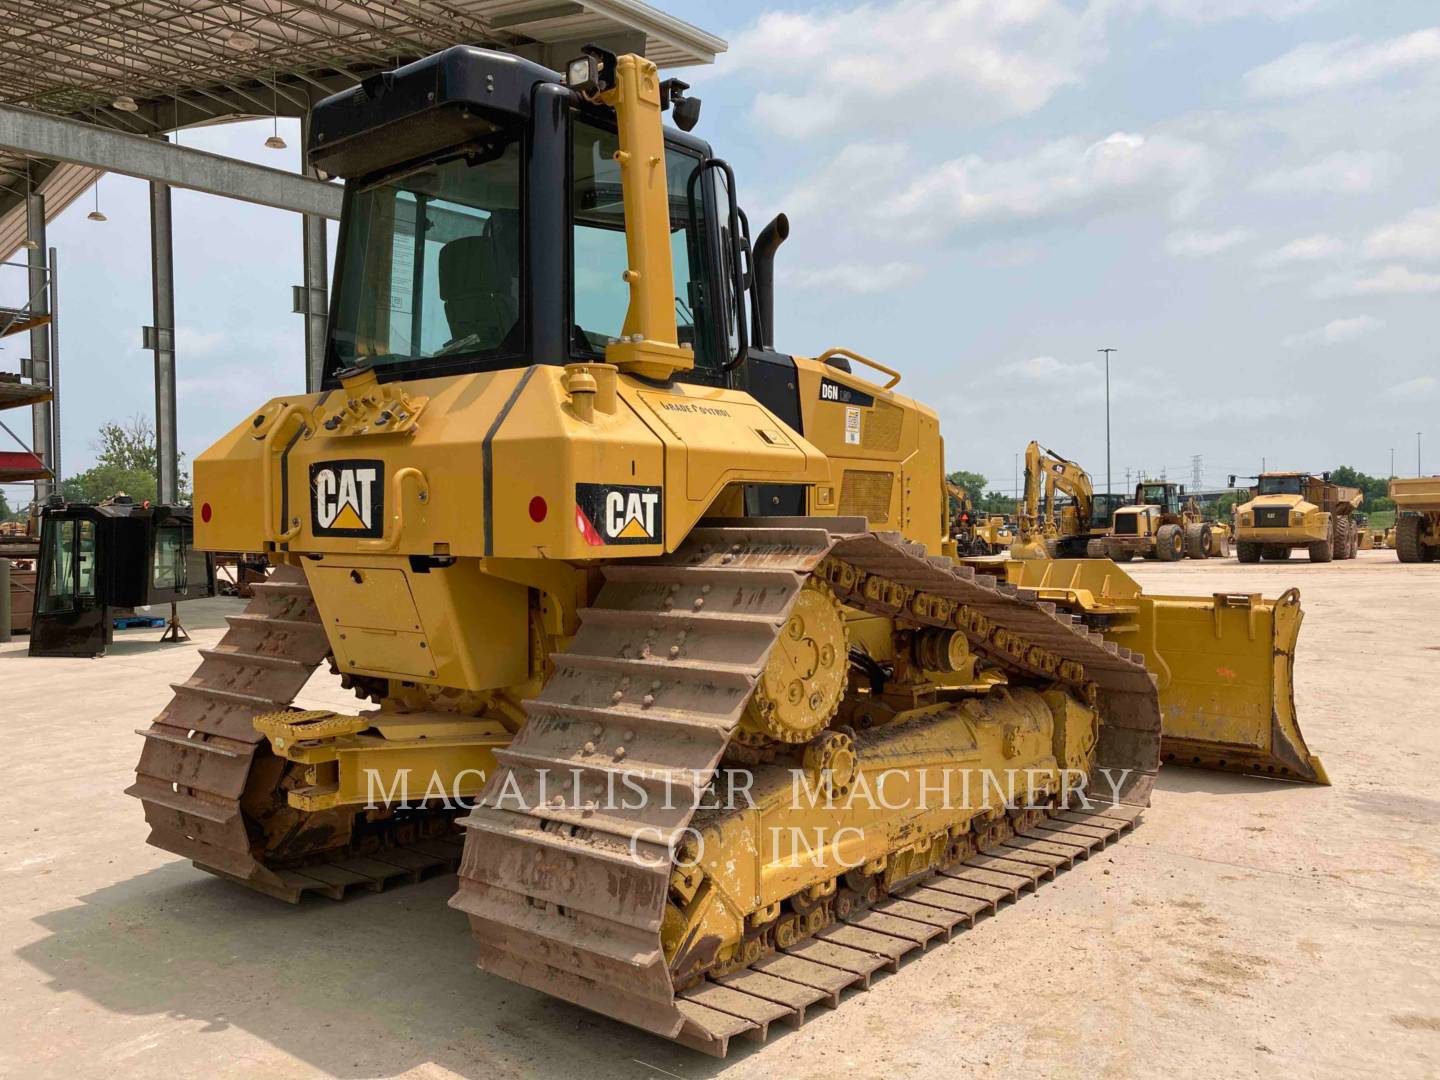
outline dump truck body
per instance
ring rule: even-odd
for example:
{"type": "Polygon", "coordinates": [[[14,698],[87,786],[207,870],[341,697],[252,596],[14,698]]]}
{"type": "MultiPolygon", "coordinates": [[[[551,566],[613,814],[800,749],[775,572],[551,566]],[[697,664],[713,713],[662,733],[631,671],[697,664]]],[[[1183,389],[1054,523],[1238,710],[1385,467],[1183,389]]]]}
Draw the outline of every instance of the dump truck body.
{"type": "Polygon", "coordinates": [[[1397,517],[1394,528],[1394,545],[1400,562],[1432,562],[1440,558],[1440,476],[1410,478],[1392,478],[1389,483],[1389,492],[1397,507],[1397,517]]]}
{"type": "Polygon", "coordinates": [[[1351,513],[1364,501],[1361,489],[1331,484],[1325,477],[1302,473],[1268,473],[1259,477],[1248,501],[1236,507],[1235,539],[1240,562],[1255,562],[1261,559],[1287,559],[1294,548],[1305,548],[1314,562],[1353,558],[1358,546],[1358,535],[1351,513]]]}

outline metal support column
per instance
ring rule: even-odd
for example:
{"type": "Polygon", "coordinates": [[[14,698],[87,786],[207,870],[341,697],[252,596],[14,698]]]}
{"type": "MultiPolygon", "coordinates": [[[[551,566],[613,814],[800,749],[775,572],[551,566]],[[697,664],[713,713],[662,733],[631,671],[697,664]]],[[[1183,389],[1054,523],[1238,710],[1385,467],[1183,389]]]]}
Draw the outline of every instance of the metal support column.
{"type": "Polygon", "coordinates": [[[302,221],[305,282],[303,288],[305,328],[306,392],[318,392],[322,380],[327,337],[328,302],[327,293],[327,254],[326,219],[316,215],[304,215],[302,221]]]}
{"type": "MultiPolygon", "coordinates": [[[[328,315],[327,225],[325,217],[314,214],[303,214],[302,221],[304,284],[296,295],[296,310],[305,317],[306,392],[318,392],[323,377],[328,315]]],[[[301,171],[308,177],[314,177],[314,172],[305,161],[309,130],[308,114],[301,122],[301,171]]]]}
{"type": "Polygon", "coordinates": [[[171,204],[171,191],[167,184],[151,181],[150,188],[153,309],[154,325],[146,328],[145,346],[154,352],[155,418],[157,449],[157,500],[162,503],[178,502],[178,465],[176,399],[176,360],[174,346],[174,279],[171,204]]]}
{"type": "MultiPolygon", "coordinates": [[[[49,303],[45,213],[45,200],[42,194],[32,191],[27,198],[27,239],[35,245],[27,251],[29,308],[33,316],[48,315],[49,303]]],[[[54,453],[53,413],[50,401],[32,405],[32,449],[47,469],[55,470],[54,453]]],[[[30,329],[30,354],[28,371],[32,384],[45,387],[51,387],[50,330],[47,324],[30,329]]],[[[41,505],[54,489],[54,481],[37,479],[34,483],[34,499],[41,505]]]]}
{"type": "Polygon", "coordinates": [[[58,260],[56,248],[52,247],[48,249],[49,312],[51,317],[49,329],[50,333],[49,377],[53,395],[49,407],[51,412],[52,452],[51,468],[58,488],[63,479],[62,464],[62,439],[60,339],[59,335],[60,317],[58,290],[58,260]]]}

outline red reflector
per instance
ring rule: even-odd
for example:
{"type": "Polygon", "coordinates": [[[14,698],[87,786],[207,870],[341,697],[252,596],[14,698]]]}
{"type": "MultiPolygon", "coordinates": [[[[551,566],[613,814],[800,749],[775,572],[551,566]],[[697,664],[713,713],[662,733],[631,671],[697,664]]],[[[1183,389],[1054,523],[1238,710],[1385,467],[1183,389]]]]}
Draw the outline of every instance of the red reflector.
{"type": "Polygon", "coordinates": [[[537,495],[530,500],[529,507],[529,515],[532,521],[538,523],[543,521],[546,517],[548,513],[548,506],[544,498],[537,495]]]}
{"type": "Polygon", "coordinates": [[[211,519],[212,513],[211,505],[207,502],[202,504],[201,513],[202,522],[209,523],[211,519]]]}

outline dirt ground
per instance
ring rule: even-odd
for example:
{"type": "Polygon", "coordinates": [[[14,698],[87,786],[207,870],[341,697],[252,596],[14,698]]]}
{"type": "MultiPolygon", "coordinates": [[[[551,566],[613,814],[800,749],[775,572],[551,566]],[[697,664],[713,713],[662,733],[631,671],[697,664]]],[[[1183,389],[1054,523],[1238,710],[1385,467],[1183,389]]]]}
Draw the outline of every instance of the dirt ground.
{"type": "MultiPolygon", "coordinates": [[[[22,641],[0,647],[0,717],[10,744],[0,805],[0,1075],[17,1076],[651,1077],[1082,1076],[1440,1076],[1440,655],[1440,565],[1398,565],[1393,552],[1363,552],[1355,562],[1130,564],[1150,592],[1301,591],[1305,613],[1296,697],[1303,730],[1335,782],[1329,789],[1167,767],[1143,826],[1129,838],[971,930],[761,1047],[742,1042],[720,1063],[476,971],[463,917],[446,906],[450,880],[292,907],[236,888],[148,845],[139,803],[124,796],[146,724],[197,662],[193,647],[214,642],[231,601],[190,604],[191,645],[158,645],[158,631],[128,632],[102,661],[29,660],[22,641]]],[[[314,682],[306,701],[347,701],[335,686],[314,682]]]]}

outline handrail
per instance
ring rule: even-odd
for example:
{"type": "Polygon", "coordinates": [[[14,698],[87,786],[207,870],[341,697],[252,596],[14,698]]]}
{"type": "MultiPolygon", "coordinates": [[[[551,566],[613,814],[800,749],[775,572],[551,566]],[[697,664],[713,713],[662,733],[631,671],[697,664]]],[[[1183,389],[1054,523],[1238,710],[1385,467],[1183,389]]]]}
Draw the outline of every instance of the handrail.
{"type": "Polygon", "coordinates": [[[287,431],[293,420],[299,418],[302,432],[308,427],[309,410],[306,406],[291,404],[286,406],[263,436],[262,453],[264,462],[262,492],[265,520],[265,531],[270,540],[277,543],[286,543],[300,533],[300,517],[296,517],[293,523],[276,530],[273,526],[277,510],[274,489],[275,462],[271,459],[277,455],[276,443],[280,441],[281,433],[287,431]]]}
{"type": "Polygon", "coordinates": [[[817,358],[822,364],[832,357],[839,356],[861,363],[890,377],[890,381],[881,388],[889,391],[901,381],[901,373],[862,355],[845,348],[836,347],[827,350],[817,358]]]}
{"type": "Polygon", "coordinates": [[[422,470],[412,466],[407,466],[397,470],[391,477],[390,503],[391,513],[387,519],[384,533],[380,539],[359,541],[358,546],[366,551],[389,552],[398,545],[404,526],[403,502],[405,481],[413,479],[416,483],[418,500],[422,503],[428,502],[428,482],[422,470]]]}

